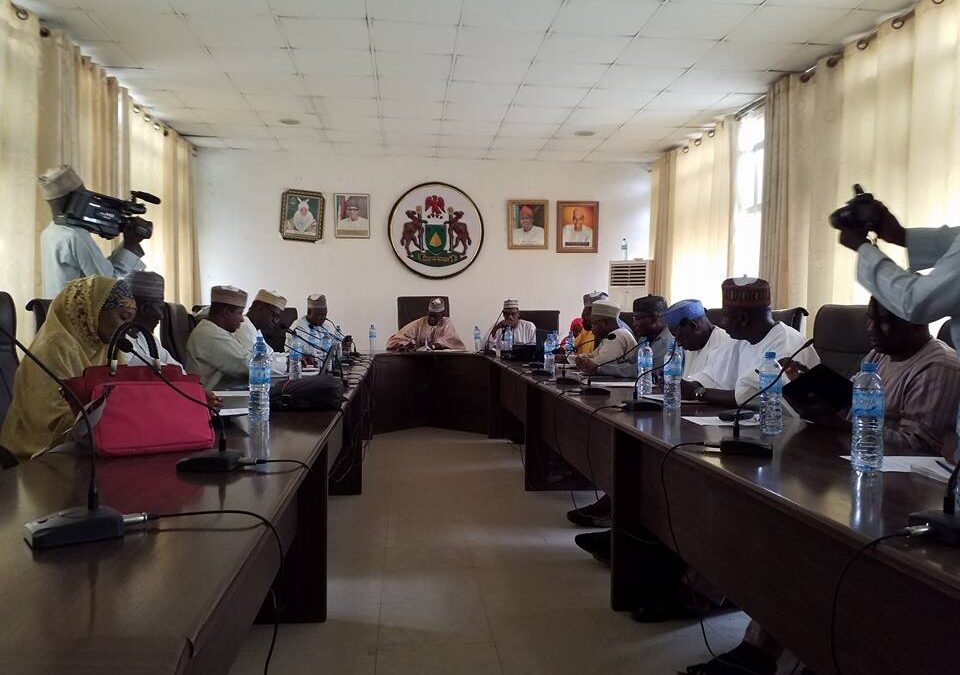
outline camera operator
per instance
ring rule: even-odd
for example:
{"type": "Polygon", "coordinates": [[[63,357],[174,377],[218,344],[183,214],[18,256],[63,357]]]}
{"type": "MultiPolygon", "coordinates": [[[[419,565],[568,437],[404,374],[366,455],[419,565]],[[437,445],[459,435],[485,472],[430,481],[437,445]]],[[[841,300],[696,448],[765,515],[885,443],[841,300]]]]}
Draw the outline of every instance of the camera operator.
{"type": "MultiPolygon", "coordinates": [[[[960,228],[904,228],[884,204],[855,186],[855,197],[831,216],[831,224],[840,230],[839,242],[857,253],[857,279],[882,305],[901,318],[912,323],[928,323],[944,317],[960,314],[960,236],[960,228]],[[888,257],[867,238],[871,230],[882,240],[907,248],[910,270],[931,270],[929,274],[923,275],[903,269],[888,257]]],[[[954,344],[960,346],[960,321],[953,321],[951,331],[954,344]]]]}
{"type": "Polygon", "coordinates": [[[42,282],[44,298],[53,298],[72,280],[94,275],[119,278],[135,271],[142,271],[146,267],[141,259],[145,252],[140,245],[142,238],[130,231],[123,233],[123,245],[106,258],[93,240],[90,232],[82,228],[55,222],[58,216],[64,212],[72,194],[83,186],[82,180],[70,166],[64,165],[47,171],[38,178],[40,188],[51,209],[52,219],[40,236],[42,282]]]}

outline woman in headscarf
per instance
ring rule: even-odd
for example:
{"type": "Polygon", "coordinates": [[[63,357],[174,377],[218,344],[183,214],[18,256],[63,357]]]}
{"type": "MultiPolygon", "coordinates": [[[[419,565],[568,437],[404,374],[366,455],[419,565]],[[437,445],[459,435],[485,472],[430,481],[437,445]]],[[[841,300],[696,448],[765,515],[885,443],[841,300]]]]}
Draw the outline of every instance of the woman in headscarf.
{"type": "MultiPolygon", "coordinates": [[[[31,352],[61,379],[80,377],[87,366],[105,364],[107,347],[114,332],[121,323],[132,320],[136,312],[136,304],[126,282],[112,278],[92,276],[70,281],[51,303],[47,318],[31,346],[31,352]]],[[[0,433],[0,444],[21,459],[30,457],[58,440],[75,422],[67,401],[61,396],[58,385],[31,360],[25,357],[16,372],[12,403],[0,433]]]]}

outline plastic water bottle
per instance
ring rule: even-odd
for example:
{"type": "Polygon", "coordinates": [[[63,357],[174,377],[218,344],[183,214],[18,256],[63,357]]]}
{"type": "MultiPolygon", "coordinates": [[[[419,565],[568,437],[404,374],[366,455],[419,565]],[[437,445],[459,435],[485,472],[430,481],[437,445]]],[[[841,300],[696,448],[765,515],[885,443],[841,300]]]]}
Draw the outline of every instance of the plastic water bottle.
{"type": "Polygon", "coordinates": [[[628,245],[627,241],[624,237],[621,241],[620,247],[622,258],[624,261],[628,260],[628,245]]]}
{"type": "Polygon", "coordinates": [[[651,394],[653,389],[653,351],[648,340],[644,340],[637,350],[637,357],[638,379],[636,385],[636,397],[639,398],[651,394]]]}
{"type": "Polygon", "coordinates": [[[374,324],[371,324],[369,328],[368,339],[369,337],[369,352],[371,355],[375,353],[376,350],[377,332],[374,324]]]}
{"type": "Polygon", "coordinates": [[[683,351],[674,340],[670,340],[665,358],[663,391],[664,401],[664,410],[678,410],[681,405],[681,383],[683,368],[683,351]]]}
{"type": "Polygon", "coordinates": [[[853,381],[853,396],[851,412],[852,424],[851,451],[851,461],[853,468],[859,471],[875,471],[880,469],[882,465],[884,440],[883,433],[885,398],[883,387],[875,363],[864,363],[860,371],[853,381]]]}
{"type": "Polygon", "coordinates": [[[335,342],[334,349],[334,357],[337,361],[341,360],[343,355],[342,340],[343,333],[341,329],[340,325],[335,325],[335,329],[336,335],[341,340],[335,342]]]}
{"type": "Polygon", "coordinates": [[[760,395],[760,426],[762,434],[775,435],[783,433],[782,378],[777,379],[781,371],[775,352],[765,352],[764,357],[759,369],[759,387],[761,391],[772,383],[777,380],[768,390],[760,395]]]}
{"type": "MultiPolygon", "coordinates": [[[[320,338],[318,328],[312,324],[309,324],[310,341],[306,345],[305,352],[313,356],[315,360],[319,360],[319,349],[317,346],[320,342],[320,338]]],[[[305,340],[301,340],[301,342],[305,342],[305,340]]]]}
{"type": "Polygon", "coordinates": [[[473,332],[473,336],[475,347],[475,352],[479,352],[483,349],[481,343],[482,337],[481,332],[479,326],[475,325],[473,332]]]}
{"type": "Polygon", "coordinates": [[[323,336],[321,341],[321,345],[323,353],[323,357],[326,361],[326,367],[324,371],[329,371],[332,367],[333,356],[331,352],[333,349],[333,339],[329,332],[324,329],[320,329],[323,331],[323,336]],[[326,358],[329,353],[330,357],[326,358]]]}
{"type": "Polygon", "coordinates": [[[566,338],[565,347],[565,352],[568,358],[572,355],[575,350],[575,337],[571,330],[566,338]]]}
{"type": "Polygon", "coordinates": [[[512,327],[508,326],[504,329],[503,336],[503,348],[505,351],[512,352],[513,348],[513,332],[512,327]]]}
{"type": "Polygon", "coordinates": [[[556,367],[554,351],[557,349],[557,343],[554,335],[551,331],[546,337],[544,343],[544,351],[543,366],[545,370],[549,372],[550,377],[554,378],[556,374],[556,367]]]}
{"type": "Polygon", "coordinates": [[[300,379],[302,372],[302,355],[296,346],[292,346],[289,353],[288,360],[288,373],[289,379],[293,380],[300,379]]]}
{"type": "Polygon", "coordinates": [[[271,359],[267,351],[267,346],[261,333],[258,332],[249,365],[249,398],[248,409],[249,421],[254,423],[265,422],[269,420],[270,406],[269,396],[270,390],[271,359]]]}

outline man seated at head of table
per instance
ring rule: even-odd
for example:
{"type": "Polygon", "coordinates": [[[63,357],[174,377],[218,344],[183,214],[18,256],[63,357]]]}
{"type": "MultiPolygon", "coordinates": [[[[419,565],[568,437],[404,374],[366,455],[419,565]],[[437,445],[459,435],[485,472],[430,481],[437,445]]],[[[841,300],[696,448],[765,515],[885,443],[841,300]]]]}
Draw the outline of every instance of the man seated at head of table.
{"type": "MultiPolygon", "coordinates": [[[[707,316],[703,306],[699,300],[689,299],[680,301],[670,306],[664,315],[668,328],[678,344],[683,350],[683,378],[694,381],[717,354],[721,354],[732,340],[725,330],[713,324],[707,316]]],[[[735,382],[731,382],[728,387],[734,386],[735,382]]]]}
{"type": "MultiPolygon", "coordinates": [[[[733,407],[741,404],[758,392],[759,382],[756,370],[760,365],[766,352],[775,352],[778,359],[788,357],[804,344],[805,337],[795,329],[772,318],[770,284],[762,279],[739,277],[725,280],[722,285],[723,326],[732,340],[696,377],[682,381],[682,398],[695,398],[713,405],[733,407]],[[732,380],[736,385],[731,389],[729,384],[732,380]]],[[[809,368],[821,363],[814,348],[808,348],[795,356],[795,361],[809,368]]]]}
{"type": "Polygon", "coordinates": [[[450,318],[442,316],[446,308],[444,301],[440,298],[433,298],[429,303],[427,316],[415,320],[407,324],[389,338],[386,345],[387,351],[411,351],[423,348],[435,350],[451,350],[464,351],[465,347],[450,318]]]}
{"type": "Polygon", "coordinates": [[[519,301],[514,299],[508,299],[503,301],[502,319],[491,328],[483,344],[486,349],[495,350],[497,342],[502,342],[504,333],[507,327],[511,327],[514,346],[527,345],[535,345],[537,341],[536,326],[532,322],[520,319],[519,301]]]}
{"type": "Polygon", "coordinates": [[[214,286],[211,290],[211,303],[205,318],[201,319],[188,338],[186,363],[188,372],[198,374],[206,390],[214,390],[241,385],[247,382],[251,348],[237,338],[236,333],[244,321],[243,311],[248,297],[246,291],[230,286],[214,286]]]}
{"type": "MultiPolygon", "coordinates": [[[[960,396],[960,364],[954,351],[944,343],[932,337],[927,324],[915,324],[897,317],[871,297],[868,307],[867,333],[872,349],[864,359],[864,363],[876,363],[885,394],[884,438],[886,454],[942,454],[953,462],[953,433],[960,396]]],[[[755,621],[751,621],[739,646],[709,662],[689,667],[687,672],[697,675],[733,675],[746,672],[768,675],[774,674],[785,647],[755,621]]],[[[849,429],[850,422],[845,413],[829,412],[816,405],[791,402],[801,417],[811,422],[849,429]]],[[[787,363],[788,373],[803,368],[787,363]]]]}
{"type": "Polygon", "coordinates": [[[636,359],[634,355],[637,342],[632,332],[628,329],[619,327],[618,318],[621,310],[619,305],[608,300],[601,300],[593,303],[591,310],[591,318],[596,348],[588,355],[579,355],[574,358],[578,369],[589,375],[601,375],[623,377],[636,377],[636,359]]]}

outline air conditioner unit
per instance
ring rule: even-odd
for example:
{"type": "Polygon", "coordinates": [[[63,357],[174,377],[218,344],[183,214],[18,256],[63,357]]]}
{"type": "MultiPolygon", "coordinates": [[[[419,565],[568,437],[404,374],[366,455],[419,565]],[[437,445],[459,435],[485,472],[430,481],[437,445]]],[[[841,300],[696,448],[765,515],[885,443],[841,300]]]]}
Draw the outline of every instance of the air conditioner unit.
{"type": "Polygon", "coordinates": [[[629,260],[625,261],[610,261],[609,266],[609,277],[608,292],[611,300],[619,304],[624,311],[631,311],[633,300],[648,295],[648,275],[652,261],[646,260],[629,260]]]}

